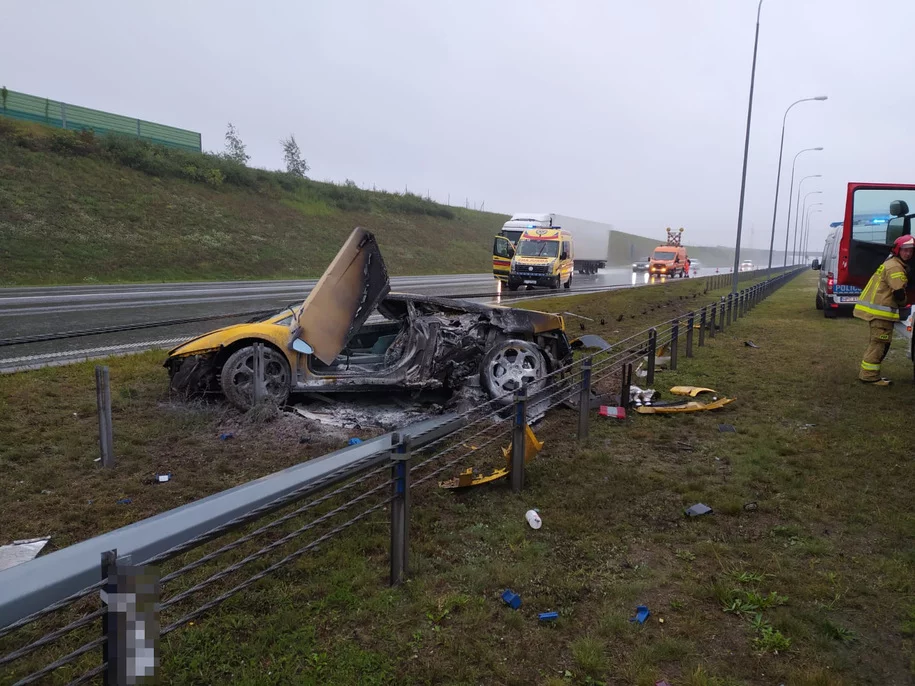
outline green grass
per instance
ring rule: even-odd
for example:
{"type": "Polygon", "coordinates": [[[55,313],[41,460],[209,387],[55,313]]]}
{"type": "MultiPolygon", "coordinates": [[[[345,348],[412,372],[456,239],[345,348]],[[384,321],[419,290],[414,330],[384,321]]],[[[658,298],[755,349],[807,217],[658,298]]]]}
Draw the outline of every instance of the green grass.
{"type": "Polygon", "coordinates": [[[98,138],[0,118],[0,285],[242,279],[279,279],[319,277],[353,227],[365,226],[377,234],[391,274],[481,273],[490,270],[492,240],[507,216],[449,207],[409,194],[374,192],[348,186],[290,178],[285,174],[242,167],[213,156],[168,150],[129,139],[98,138]],[[211,184],[186,171],[208,166],[224,170],[225,181],[211,184]]]}
{"type": "MultiPolygon", "coordinates": [[[[168,683],[651,684],[662,678],[676,685],[909,683],[913,677],[915,570],[911,448],[899,423],[899,408],[909,405],[911,364],[895,345],[883,371],[901,382],[887,389],[861,386],[855,376],[867,336],[865,325],[853,319],[826,320],[813,308],[814,280],[809,273],[792,282],[671,372],[658,374],[658,389],[686,383],[710,386],[738,400],[720,412],[663,417],[637,414],[622,422],[592,417],[590,438],[582,444],[574,441],[575,412],[557,410],[535,430],[546,446],[528,467],[525,493],[514,497],[503,483],[456,494],[425,483],[414,491],[411,525],[411,579],[395,590],[386,586],[388,523],[381,511],[163,641],[163,674],[168,683]],[[683,518],[682,509],[698,501],[711,505],[716,513],[697,519],[683,518]],[[514,612],[498,599],[505,587],[522,595],[523,606],[514,612]],[[531,506],[540,509],[544,528],[529,530],[522,516],[531,506]],[[628,622],[638,604],[648,605],[653,614],[643,626],[628,622]],[[756,609],[734,614],[722,609],[727,600],[739,599],[756,609]],[[537,612],[557,610],[556,623],[539,624],[537,612]],[[736,435],[717,432],[721,421],[738,427],[736,435]],[[677,451],[677,441],[689,442],[692,451],[677,451]]],[[[684,292],[657,289],[654,294],[674,310],[684,292]]],[[[475,458],[475,466],[499,463],[494,448],[475,458]]],[[[623,313],[626,306],[611,293],[604,313],[623,313]]],[[[599,309],[599,303],[581,300],[576,307],[599,309]]],[[[683,282],[669,287],[688,290],[699,285],[683,282]]],[[[656,307],[648,321],[663,318],[656,307]]]]}

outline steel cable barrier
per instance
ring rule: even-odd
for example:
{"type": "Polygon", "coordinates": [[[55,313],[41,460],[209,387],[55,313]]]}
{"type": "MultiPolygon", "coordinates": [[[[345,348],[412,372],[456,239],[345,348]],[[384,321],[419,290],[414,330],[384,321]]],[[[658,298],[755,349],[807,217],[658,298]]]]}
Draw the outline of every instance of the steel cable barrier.
{"type": "MultiPolygon", "coordinates": [[[[164,638],[297,562],[295,579],[328,572],[318,567],[333,543],[349,530],[366,524],[390,527],[390,584],[400,584],[409,572],[409,532],[412,507],[421,506],[435,479],[495,446],[510,445],[507,476],[514,491],[523,490],[527,426],[562,406],[578,413],[578,438],[586,438],[596,384],[616,389],[625,405],[634,363],[646,361],[646,386],[654,383],[654,360],[662,349],[674,370],[681,355],[688,356],[806,268],[799,267],[745,288],[614,343],[608,350],[578,354],[573,362],[518,390],[489,400],[447,420],[392,434],[350,459],[331,461],[300,485],[143,558],[121,554],[98,543],[94,550],[99,580],[81,588],[49,587],[29,602],[42,602],[40,609],[29,611],[15,589],[4,588],[4,577],[18,567],[0,572],[0,684],[79,684],[97,680],[109,684],[137,683],[130,674],[158,674],[164,638]]],[[[18,566],[24,568],[68,550],[64,549],[18,566]]],[[[91,546],[100,537],[76,546],[91,546]]]]}

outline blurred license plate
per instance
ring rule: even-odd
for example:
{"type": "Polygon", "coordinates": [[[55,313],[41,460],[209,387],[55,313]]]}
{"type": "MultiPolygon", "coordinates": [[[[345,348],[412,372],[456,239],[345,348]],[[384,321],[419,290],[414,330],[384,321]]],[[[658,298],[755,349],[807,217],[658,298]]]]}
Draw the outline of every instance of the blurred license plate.
{"type": "Polygon", "coordinates": [[[522,282],[525,284],[535,284],[538,282],[534,279],[529,279],[522,282]]]}
{"type": "Polygon", "coordinates": [[[837,299],[842,303],[858,303],[858,296],[841,296],[837,299]]]}

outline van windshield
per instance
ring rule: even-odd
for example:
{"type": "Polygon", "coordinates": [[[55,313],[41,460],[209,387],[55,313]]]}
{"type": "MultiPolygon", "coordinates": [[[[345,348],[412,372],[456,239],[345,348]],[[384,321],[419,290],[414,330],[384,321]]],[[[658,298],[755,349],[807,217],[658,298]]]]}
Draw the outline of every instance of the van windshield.
{"type": "Polygon", "coordinates": [[[527,257],[554,257],[558,256],[560,243],[556,241],[529,239],[524,239],[519,242],[517,251],[519,255],[527,257]]]}
{"type": "Polygon", "coordinates": [[[508,239],[513,245],[517,243],[523,233],[523,230],[518,230],[504,229],[501,231],[501,235],[508,239]]]}
{"type": "Polygon", "coordinates": [[[676,256],[676,251],[658,251],[653,254],[653,259],[658,260],[673,260],[676,256]]]}

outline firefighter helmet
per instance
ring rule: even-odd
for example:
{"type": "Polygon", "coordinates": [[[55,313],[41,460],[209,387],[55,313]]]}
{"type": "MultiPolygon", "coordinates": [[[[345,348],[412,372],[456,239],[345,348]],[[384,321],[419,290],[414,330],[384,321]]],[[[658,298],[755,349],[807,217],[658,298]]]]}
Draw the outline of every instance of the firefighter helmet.
{"type": "Polygon", "coordinates": [[[907,248],[915,248],[915,238],[910,235],[906,235],[898,237],[894,242],[892,252],[894,255],[899,256],[902,249],[907,248]]]}

